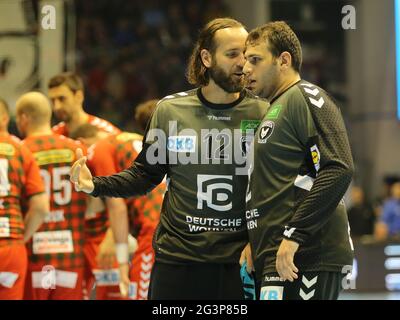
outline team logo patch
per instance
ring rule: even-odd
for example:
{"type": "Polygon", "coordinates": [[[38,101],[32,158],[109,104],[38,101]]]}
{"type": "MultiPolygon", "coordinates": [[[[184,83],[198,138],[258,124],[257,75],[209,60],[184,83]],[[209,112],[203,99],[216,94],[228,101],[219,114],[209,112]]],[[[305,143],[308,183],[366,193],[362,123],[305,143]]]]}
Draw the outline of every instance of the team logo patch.
{"type": "Polygon", "coordinates": [[[272,106],[270,111],[268,113],[266,118],[269,119],[277,119],[279,116],[279,114],[281,110],[282,105],[274,105],[276,106],[272,106]]]}
{"type": "Polygon", "coordinates": [[[259,120],[241,120],[240,128],[243,133],[246,133],[246,131],[250,130],[254,130],[252,131],[255,132],[260,124],[261,121],[259,120]]]}
{"type": "Polygon", "coordinates": [[[266,143],[267,139],[272,135],[275,125],[276,124],[272,121],[266,121],[264,122],[263,122],[260,128],[258,136],[258,143],[266,143]]]}
{"type": "Polygon", "coordinates": [[[320,158],[321,160],[320,152],[317,146],[318,145],[313,145],[310,149],[313,163],[316,171],[318,172],[320,168],[320,158]]]}
{"type": "Polygon", "coordinates": [[[232,183],[233,177],[229,175],[197,175],[197,183],[198,189],[197,196],[198,200],[197,209],[200,210],[204,210],[204,206],[220,212],[228,211],[232,209],[233,189],[232,183]]]}

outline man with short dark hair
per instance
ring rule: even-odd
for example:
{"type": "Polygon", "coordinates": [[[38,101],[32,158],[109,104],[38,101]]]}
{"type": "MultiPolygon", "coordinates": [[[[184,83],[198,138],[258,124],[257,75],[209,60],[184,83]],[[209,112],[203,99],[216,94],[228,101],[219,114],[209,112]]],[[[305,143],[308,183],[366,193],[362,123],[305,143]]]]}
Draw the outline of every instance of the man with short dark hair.
{"type": "Polygon", "coordinates": [[[189,63],[188,80],[200,88],[167,96],[159,102],[146,132],[143,149],[131,167],[117,174],[107,177],[92,177],[85,164],[85,157],[78,161],[71,172],[71,179],[78,189],[96,196],[128,197],[145,193],[159,184],[166,174],[168,188],[161,211],[160,223],[154,236],[155,261],[151,278],[149,299],[244,299],[244,294],[240,277],[239,257],[248,240],[243,214],[245,207],[245,197],[247,178],[246,160],[247,146],[253,136],[248,132],[256,127],[269,104],[264,100],[257,98],[244,89],[242,70],[245,61],[243,54],[247,32],[238,21],[226,17],[210,21],[202,30],[189,63]],[[244,160],[241,164],[237,158],[244,160]]]}
{"type": "Polygon", "coordinates": [[[245,56],[247,60],[243,70],[246,75],[248,88],[256,94],[268,99],[271,106],[257,130],[254,141],[254,161],[250,173],[246,215],[256,272],[256,279],[261,285],[260,298],[265,300],[280,299],[337,299],[344,275],[340,273],[345,265],[352,265],[353,255],[346,210],[342,199],[351,181],[353,170],[353,163],[345,126],[339,109],[327,93],[320,88],[300,78],[302,55],[300,43],[294,32],[285,22],[276,21],[250,31],[246,44],[245,56]]]}
{"type": "Polygon", "coordinates": [[[62,121],[52,128],[55,133],[64,135],[69,137],[75,129],[84,124],[87,123],[93,124],[101,130],[110,134],[120,133],[120,130],[108,121],[86,113],[83,108],[84,94],[84,88],[82,79],[77,74],[70,72],[64,72],[53,77],[49,80],[48,87],[48,94],[56,119],[62,121]]]}
{"type": "MultiPolygon", "coordinates": [[[[71,137],[76,129],[84,124],[88,123],[95,126],[104,134],[115,134],[120,133],[120,130],[108,121],[86,113],[83,108],[84,96],[84,89],[83,82],[80,76],[72,72],[64,72],[51,78],[48,84],[48,95],[52,104],[53,112],[55,116],[60,122],[52,128],[53,132],[59,134],[71,137]]],[[[94,279],[93,270],[99,269],[96,262],[96,253],[100,245],[105,237],[108,226],[108,218],[105,210],[91,214],[86,214],[85,225],[85,241],[84,250],[86,261],[86,274],[85,279],[87,290],[89,295],[94,283],[94,279]]],[[[106,299],[107,289],[105,285],[101,290],[96,290],[96,299],[106,299]]],[[[125,241],[122,233],[116,237],[121,236],[120,242],[125,241]]]]}
{"type": "Polygon", "coordinates": [[[139,104],[135,109],[134,116],[135,120],[139,127],[140,133],[144,133],[149,120],[154,112],[158,103],[159,99],[152,99],[139,104]]]}

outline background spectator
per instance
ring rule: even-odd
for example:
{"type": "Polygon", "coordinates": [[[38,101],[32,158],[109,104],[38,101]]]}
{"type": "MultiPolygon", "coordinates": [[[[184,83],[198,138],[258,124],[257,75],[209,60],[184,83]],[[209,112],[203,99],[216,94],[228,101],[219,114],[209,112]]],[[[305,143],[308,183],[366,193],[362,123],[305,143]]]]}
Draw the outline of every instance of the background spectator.
{"type": "Polygon", "coordinates": [[[364,192],[362,188],[357,186],[354,186],[351,191],[351,195],[352,205],[348,211],[348,216],[350,225],[351,235],[352,237],[357,238],[366,235],[373,235],[376,216],[373,207],[366,201],[364,192]]]}
{"type": "Polygon", "coordinates": [[[384,240],[388,238],[392,238],[400,239],[400,182],[395,182],[391,187],[391,198],[390,198],[384,202],[382,215],[379,222],[377,223],[375,232],[377,240],[384,240]]]}
{"type": "Polygon", "coordinates": [[[76,10],[78,27],[77,42],[77,72],[84,77],[84,81],[87,87],[85,106],[85,111],[105,118],[121,128],[136,131],[138,126],[132,125],[132,105],[157,97],[161,98],[171,93],[184,91],[191,88],[185,79],[186,66],[193,43],[201,26],[207,21],[216,17],[230,15],[221,0],[212,0],[197,1],[191,0],[171,0],[167,1],[147,0],[143,2],[119,0],[109,1],[99,0],[97,1],[76,1],[76,10]]]}

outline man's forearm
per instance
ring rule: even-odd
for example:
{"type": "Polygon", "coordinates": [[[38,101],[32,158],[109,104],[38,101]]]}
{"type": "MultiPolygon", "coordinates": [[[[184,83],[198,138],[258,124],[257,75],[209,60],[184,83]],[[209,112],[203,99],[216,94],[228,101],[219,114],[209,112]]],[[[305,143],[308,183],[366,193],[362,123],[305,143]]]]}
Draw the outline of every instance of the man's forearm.
{"type": "Polygon", "coordinates": [[[128,236],[129,232],[128,221],[128,212],[127,207],[124,200],[120,199],[106,198],[106,202],[108,210],[110,223],[111,228],[115,243],[128,243],[128,236]]]}
{"type": "Polygon", "coordinates": [[[28,242],[33,235],[39,228],[43,222],[45,217],[44,215],[38,214],[33,210],[29,210],[25,218],[25,223],[24,242],[28,242]]]}
{"type": "Polygon", "coordinates": [[[49,211],[49,200],[47,195],[43,193],[43,194],[36,195],[31,198],[29,204],[29,209],[25,216],[24,222],[25,226],[24,238],[24,242],[27,242],[40,227],[49,211]]]}
{"type": "Polygon", "coordinates": [[[320,172],[318,177],[315,181],[313,187],[299,207],[289,224],[284,234],[285,237],[300,244],[304,243],[306,240],[326,223],[344,195],[351,181],[353,172],[352,166],[347,167],[338,165],[333,165],[326,168],[320,172]]]}

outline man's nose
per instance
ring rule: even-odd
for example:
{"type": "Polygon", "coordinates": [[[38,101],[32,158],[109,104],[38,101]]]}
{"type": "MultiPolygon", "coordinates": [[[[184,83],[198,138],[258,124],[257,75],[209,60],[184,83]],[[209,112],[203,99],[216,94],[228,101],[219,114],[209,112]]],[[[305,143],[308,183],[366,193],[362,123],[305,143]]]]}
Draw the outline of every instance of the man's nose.
{"type": "Polygon", "coordinates": [[[238,65],[242,70],[245,64],[246,60],[243,54],[241,54],[238,59],[239,59],[238,62],[237,66],[238,65]]]}
{"type": "Polygon", "coordinates": [[[57,99],[55,99],[53,103],[53,110],[59,110],[61,108],[61,104],[59,100],[57,99]]]}
{"type": "Polygon", "coordinates": [[[247,61],[246,61],[243,67],[243,72],[245,75],[249,75],[250,74],[252,70],[251,69],[250,63],[247,61]]]}

